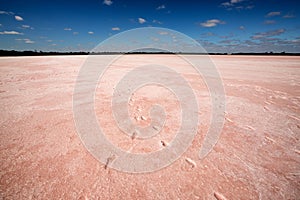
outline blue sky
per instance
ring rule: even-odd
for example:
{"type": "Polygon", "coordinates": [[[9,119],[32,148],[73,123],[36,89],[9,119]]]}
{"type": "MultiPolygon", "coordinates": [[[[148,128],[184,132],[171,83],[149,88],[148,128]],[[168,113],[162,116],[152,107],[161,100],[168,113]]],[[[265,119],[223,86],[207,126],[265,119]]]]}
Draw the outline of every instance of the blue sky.
{"type": "Polygon", "coordinates": [[[183,33],[198,41],[208,52],[264,52],[268,51],[279,52],[300,52],[300,25],[299,20],[300,1],[294,0],[221,0],[189,1],[155,0],[151,1],[127,0],[92,0],[84,1],[74,0],[70,1],[54,0],[50,1],[34,0],[21,1],[17,0],[0,0],[0,49],[16,50],[59,51],[88,51],[92,49],[102,41],[113,35],[129,29],[152,26],[173,29],[183,33]]]}

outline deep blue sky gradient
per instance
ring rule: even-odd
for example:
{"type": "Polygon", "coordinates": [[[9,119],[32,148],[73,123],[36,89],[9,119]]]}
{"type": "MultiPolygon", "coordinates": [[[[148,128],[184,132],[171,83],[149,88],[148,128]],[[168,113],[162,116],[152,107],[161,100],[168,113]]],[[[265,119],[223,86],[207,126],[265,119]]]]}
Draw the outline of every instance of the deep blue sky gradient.
{"type": "Polygon", "coordinates": [[[36,0],[17,1],[9,0],[0,0],[0,49],[28,50],[57,51],[88,51],[107,38],[117,33],[134,28],[153,26],[173,29],[189,36],[196,40],[210,52],[261,52],[270,51],[279,52],[283,51],[290,52],[300,52],[300,26],[299,19],[300,1],[294,0],[221,0],[189,1],[156,0],[152,1],[128,0],[113,0],[111,5],[104,4],[102,0],[88,0],[84,1],[78,0],[67,1],[57,0],[48,1],[36,0]],[[214,24],[209,27],[205,27],[206,20],[220,20],[214,24]],[[138,18],[142,18],[147,21],[140,24],[138,18]],[[20,16],[24,20],[16,20],[14,16],[20,16]],[[270,16],[266,16],[271,12],[276,13],[270,16]],[[121,30],[111,30],[117,27],[121,30]],[[156,9],[160,6],[165,8],[156,9]]]}

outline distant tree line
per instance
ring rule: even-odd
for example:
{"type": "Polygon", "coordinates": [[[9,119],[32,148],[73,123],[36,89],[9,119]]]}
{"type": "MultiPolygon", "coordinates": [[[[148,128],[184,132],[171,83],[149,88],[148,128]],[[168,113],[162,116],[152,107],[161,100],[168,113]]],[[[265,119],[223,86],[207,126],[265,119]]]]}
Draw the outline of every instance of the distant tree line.
{"type": "Polygon", "coordinates": [[[197,53],[189,52],[191,53],[185,52],[152,52],[144,51],[146,52],[141,51],[133,52],[82,52],[84,51],[78,52],[57,52],[49,51],[51,52],[37,51],[25,51],[5,50],[0,50],[0,56],[40,56],[61,55],[105,55],[126,54],[173,54],[194,55],[260,55],[264,55],[293,56],[300,56],[300,53],[285,53],[287,52],[275,53],[271,52],[257,53],[253,52],[249,53],[241,53],[243,52],[237,53],[197,53]]]}
{"type": "Polygon", "coordinates": [[[34,51],[24,51],[6,50],[0,50],[0,56],[39,56],[56,55],[87,55],[90,53],[86,52],[52,52],[34,51]]]}

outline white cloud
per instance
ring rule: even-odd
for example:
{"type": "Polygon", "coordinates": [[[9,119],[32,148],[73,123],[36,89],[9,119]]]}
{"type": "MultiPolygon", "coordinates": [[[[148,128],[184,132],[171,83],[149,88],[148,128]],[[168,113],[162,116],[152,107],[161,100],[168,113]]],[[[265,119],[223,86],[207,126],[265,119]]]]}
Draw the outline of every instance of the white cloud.
{"type": "Polygon", "coordinates": [[[22,35],[24,34],[16,31],[2,31],[4,32],[0,32],[0,35],[22,35]]]}
{"type": "Polygon", "coordinates": [[[26,45],[27,44],[32,44],[36,42],[29,40],[25,40],[26,45]]]}
{"type": "Polygon", "coordinates": [[[104,4],[110,6],[113,2],[114,1],[108,0],[104,0],[103,3],[104,4]]]}
{"type": "Polygon", "coordinates": [[[146,20],[142,18],[138,18],[138,22],[141,24],[145,23],[146,21],[146,20]]]}
{"type": "Polygon", "coordinates": [[[13,15],[14,13],[13,12],[1,11],[0,10],[0,14],[13,15]]]}
{"type": "Polygon", "coordinates": [[[222,6],[226,7],[231,6],[231,3],[229,2],[225,2],[221,4],[222,6]]]}
{"type": "Polygon", "coordinates": [[[165,5],[161,5],[156,8],[158,10],[165,9],[166,8],[165,5]]]}
{"type": "Polygon", "coordinates": [[[19,16],[15,16],[15,19],[18,21],[23,21],[23,18],[19,16]]]}
{"type": "Polygon", "coordinates": [[[270,17],[277,16],[281,15],[281,12],[269,12],[266,16],[266,17],[270,17]]]}
{"type": "Polygon", "coordinates": [[[245,30],[245,27],[244,26],[240,26],[239,29],[241,30],[245,30]]]}
{"type": "Polygon", "coordinates": [[[115,31],[119,31],[121,29],[118,27],[113,27],[112,30],[115,31]]]}
{"type": "Polygon", "coordinates": [[[73,32],[73,35],[78,35],[80,33],[78,32],[73,32]]]}
{"type": "Polygon", "coordinates": [[[14,39],[18,41],[23,41],[27,44],[31,44],[35,43],[35,42],[29,39],[14,39]]]}
{"type": "Polygon", "coordinates": [[[64,28],[65,31],[71,31],[73,29],[71,28],[64,28]]]}
{"type": "Polygon", "coordinates": [[[287,14],[282,17],[284,18],[295,18],[295,15],[291,14],[287,14]]]}
{"type": "Polygon", "coordinates": [[[89,31],[88,34],[94,34],[94,32],[93,31],[89,31]]]}
{"type": "Polygon", "coordinates": [[[246,3],[242,4],[241,3],[241,2],[245,2],[249,0],[231,0],[226,2],[221,3],[221,6],[225,7],[227,10],[231,10],[235,9],[237,10],[241,10],[246,9],[244,10],[249,10],[255,7],[252,4],[251,6],[251,2],[246,3]]]}
{"type": "Polygon", "coordinates": [[[162,22],[157,20],[155,20],[152,21],[153,23],[162,24],[162,22]]]}
{"type": "Polygon", "coordinates": [[[207,21],[200,24],[201,26],[206,27],[213,27],[218,25],[219,24],[224,24],[226,23],[222,21],[217,19],[210,19],[212,20],[207,20],[207,21]]]}
{"type": "Polygon", "coordinates": [[[278,29],[274,30],[270,30],[270,31],[255,33],[252,37],[251,35],[251,39],[261,39],[269,37],[276,36],[280,35],[286,32],[286,30],[284,29],[278,29]]]}
{"type": "Polygon", "coordinates": [[[224,2],[220,5],[227,7],[230,6],[234,6],[233,5],[241,2],[245,0],[230,0],[232,1],[224,2]]]}
{"type": "Polygon", "coordinates": [[[28,25],[22,25],[22,28],[25,29],[32,29],[33,31],[34,28],[28,25]]]}
{"type": "Polygon", "coordinates": [[[230,1],[232,4],[242,2],[244,0],[232,0],[230,1]]]}

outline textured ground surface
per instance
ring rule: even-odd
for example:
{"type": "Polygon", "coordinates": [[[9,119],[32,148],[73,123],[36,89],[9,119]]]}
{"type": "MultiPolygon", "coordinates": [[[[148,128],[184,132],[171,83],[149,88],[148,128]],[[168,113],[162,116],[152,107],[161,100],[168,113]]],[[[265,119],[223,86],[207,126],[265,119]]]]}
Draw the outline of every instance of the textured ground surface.
{"type": "Polygon", "coordinates": [[[166,90],[148,87],[142,88],[133,95],[129,107],[132,119],[137,125],[146,126],[149,122],[148,109],[153,102],[164,105],[167,115],[166,125],[161,134],[147,141],[138,141],[119,133],[111,113],[109,95],[123,73],[133,65],[155,62],[169,64],[175,66],[191,84],[198,99],[200,119],[197,136],[185,154],[171,165],[159,171],[143,174],[128,174],[111,169],[100,163],[86,150],[76,133],[72,110],[72,96],[77,74],[86,57],[78,56],[0,58],[0,137],[0,199],[26,199],[31,198],[46,199],[50,198],[77,199],[213,199],[299,199],[300,191],[300,57],[226,56],[215,56],[211,57],[219,70],[225,87],[226,101],[225,123],[219,141],[210,154],[201,161],[197,156],[210,122],[211,108],[209,94],[204,82],[193,70],[189,70],[171,55],[131,55],[125,57],[108,70],[97,90],[95,107],[99,123],[110,140],[118,147],[136,153],[143,153],[161,149],[175,137],[172,133],[178,129],[180,121],[180,109],[175,97],[166,90]]]}

